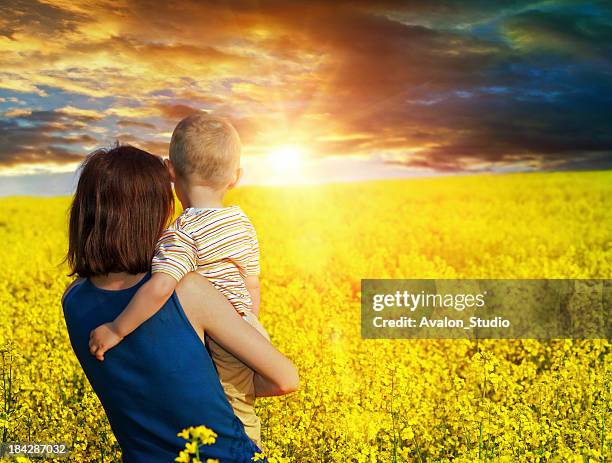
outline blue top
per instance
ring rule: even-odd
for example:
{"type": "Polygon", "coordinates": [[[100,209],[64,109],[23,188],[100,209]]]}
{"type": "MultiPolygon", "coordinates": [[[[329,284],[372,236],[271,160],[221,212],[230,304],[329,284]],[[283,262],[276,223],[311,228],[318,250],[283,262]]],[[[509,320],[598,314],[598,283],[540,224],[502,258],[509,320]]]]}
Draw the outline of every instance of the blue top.
{"type": "Polygon", "coordinates": [[[200,447],[200,457],[204,462],[208,458],[217,459],[222,463],[249,463],[254,453],[260,451],[245,433],[242,423],[235,415],[225,396],[213,363],[208,352],[187,318],[175,292],[157,313],[124,339],[120,344],[106,353],[103,363],[89,354],[88,344],[90,331],[100,325],[115,319],[126,306],[139,287],[149,278],[149,274],[133,287],[122,290],[106,290],[96,287],[88,278],[70,290],[64,300],[64,315],[73,349],[93,389],[102,403],[114,434],[123,451],[123,463],[172,463],[187,442],[176,434],[183,429],[192,426],[205,425],[219,435],[214,445],[200,447]]]}

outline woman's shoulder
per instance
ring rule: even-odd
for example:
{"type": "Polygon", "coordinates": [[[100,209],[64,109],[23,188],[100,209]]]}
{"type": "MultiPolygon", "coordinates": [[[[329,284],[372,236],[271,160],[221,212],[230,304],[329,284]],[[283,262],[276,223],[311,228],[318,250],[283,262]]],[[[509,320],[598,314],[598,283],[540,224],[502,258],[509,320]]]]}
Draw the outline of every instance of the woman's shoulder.
{"type": "Polygon", "coordinates": [[[61,299],[62,305],[64,305],[68,297],[73,289],[83,283],[86,279],[84,278],[77,278],[68,285],[65,290],[63,294],[61,299]]]}

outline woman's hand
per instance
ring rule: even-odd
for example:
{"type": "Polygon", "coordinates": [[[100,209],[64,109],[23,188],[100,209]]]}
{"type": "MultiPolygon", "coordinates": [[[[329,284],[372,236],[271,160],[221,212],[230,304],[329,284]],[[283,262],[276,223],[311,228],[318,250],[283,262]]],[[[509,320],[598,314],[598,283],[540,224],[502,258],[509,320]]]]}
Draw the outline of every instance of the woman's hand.
{"type": "Polygon", "coordinates": [[[89,350],[91,354],[95,356],[98,360],[103,361],[104,359],[104,353],[119,344],[124,339],[115,330],[112,322],[101,325],[90,333],[89,344],[89,350]]]}

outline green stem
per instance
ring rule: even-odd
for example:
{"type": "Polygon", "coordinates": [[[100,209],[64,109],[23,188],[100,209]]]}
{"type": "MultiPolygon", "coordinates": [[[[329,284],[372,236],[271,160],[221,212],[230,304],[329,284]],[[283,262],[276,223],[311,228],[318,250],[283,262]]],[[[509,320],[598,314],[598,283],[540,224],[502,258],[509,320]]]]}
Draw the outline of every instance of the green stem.
{"type": "Polygon", "coordinates": [[[604,454],[605,444],[605,413],[606,397],[604,396],[602,401],[601,416],[601,420],[602,424],[601,429],[601,459],[602,463],[606,463],[605,462],[606,459],[604,454]]]}

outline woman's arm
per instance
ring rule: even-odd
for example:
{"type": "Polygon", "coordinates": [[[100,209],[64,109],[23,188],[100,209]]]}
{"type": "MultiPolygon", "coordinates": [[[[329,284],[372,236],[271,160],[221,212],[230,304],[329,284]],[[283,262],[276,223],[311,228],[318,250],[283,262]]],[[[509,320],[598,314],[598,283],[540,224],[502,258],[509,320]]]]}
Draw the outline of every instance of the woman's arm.
{"type": "Polygon", "coordinates": [[[254,381],[255,397],[268,397],[285,395],[295,391],[295,389],[291,390],[281,389],[278,385],[262,376],[256,372],[254,374],[254,381]]]}
{"type": "Polygon", "coordinates": [[[190,273],[182,279],[177,288],[177,295],[190,321],[203,341],[205,332],[210,336],[220,345],[255,371],[262,378],[256,379],[255,384],[260,390],[256,392],[258,396],[287,394],[297,390],[299,383],[298,373],[292,362],[282,354],[266,339],[239,316],[234,308],[221,293],[216,290],[206,278],[196,273],[190,273]]]}

